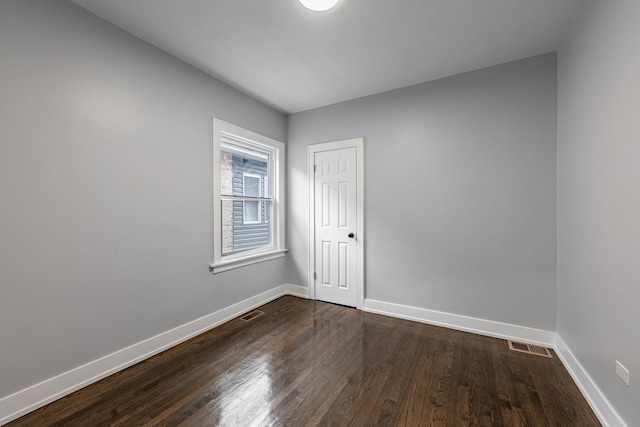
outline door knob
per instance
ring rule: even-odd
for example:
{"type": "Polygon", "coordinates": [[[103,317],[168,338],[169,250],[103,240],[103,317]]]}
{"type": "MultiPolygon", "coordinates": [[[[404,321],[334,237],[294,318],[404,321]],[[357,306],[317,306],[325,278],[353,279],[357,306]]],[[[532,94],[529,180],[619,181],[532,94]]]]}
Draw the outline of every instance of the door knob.
{"type": "Polygon", "coordinates": [[[355,237],[354,233],[349,233],[348,236],[350,238],[354,238],[355,237]]]}

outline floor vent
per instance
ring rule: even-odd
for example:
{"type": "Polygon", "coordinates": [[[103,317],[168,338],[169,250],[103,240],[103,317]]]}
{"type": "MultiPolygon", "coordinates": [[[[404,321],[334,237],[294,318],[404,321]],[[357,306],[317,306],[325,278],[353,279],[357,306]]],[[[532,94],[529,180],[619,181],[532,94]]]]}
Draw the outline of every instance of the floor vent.
{"type": "Polygon", "coordinates": [[[522,343],[510,341],[508,341],[509,347],[511,350],[526,353],[545,357],[552,358],[552,355],[549,349],[539,346],[522,343]]]}
{"type": "Polygon", "coordinates": [[[264,312],[258,310],[254,310],[254,311],[248,313],[239,318],[240,319],[247,322],[252,320],[264,314],[264,312]]]}

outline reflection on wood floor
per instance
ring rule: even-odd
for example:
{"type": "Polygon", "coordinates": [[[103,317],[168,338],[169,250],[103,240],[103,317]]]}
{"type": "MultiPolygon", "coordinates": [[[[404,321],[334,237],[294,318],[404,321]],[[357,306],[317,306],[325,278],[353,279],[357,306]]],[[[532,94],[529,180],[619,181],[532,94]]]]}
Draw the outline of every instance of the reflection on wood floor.
{"type": "Polygon", "coordinates": [[[505,341],[363,312],[335,305],[291,297],[283,297],[260,308],[265,314],[248,323],[237,318],[209,332],[72,394],[13,422],[9,426],[310,426],[316,425],[359,426],[599,426],[598,421],[557,357],[551,359],[510,351],[505,341]]]}

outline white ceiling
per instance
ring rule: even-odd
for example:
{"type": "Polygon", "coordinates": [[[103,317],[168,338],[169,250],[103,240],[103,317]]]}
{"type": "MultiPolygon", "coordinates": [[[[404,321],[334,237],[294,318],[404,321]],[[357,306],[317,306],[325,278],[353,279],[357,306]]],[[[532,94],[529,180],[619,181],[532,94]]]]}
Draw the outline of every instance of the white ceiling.
{"type": "Polygon", "coordinates": [[[285,113],[293,113],[527,57],[556,50],[559,42],[568,29],[570,19],[575,16],[584,0],[341,0],[337,7],[326,13],[309,12],[295,0],[71,0],[76,4],[211,75],[285,113]]]}

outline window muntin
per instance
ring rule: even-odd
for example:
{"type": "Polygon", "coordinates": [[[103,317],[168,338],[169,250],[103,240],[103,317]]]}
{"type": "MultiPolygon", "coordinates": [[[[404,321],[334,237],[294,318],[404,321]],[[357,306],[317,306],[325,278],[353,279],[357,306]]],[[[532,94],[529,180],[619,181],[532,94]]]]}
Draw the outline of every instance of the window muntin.
{"type": "Polygon", "coordinates": [[[283,162],[284,158],[284,144],[218,120],[214,120],[214,165],[219,165],[219,172],[214,173],[214,261],[211,265],[214,273],[250,263],[284,255],[284,213],[280,209],[284,192],[283,162]]]}

